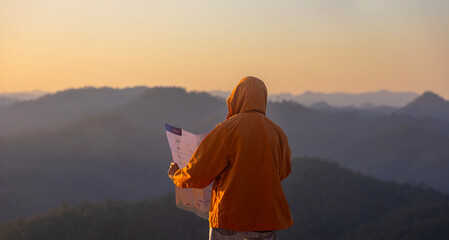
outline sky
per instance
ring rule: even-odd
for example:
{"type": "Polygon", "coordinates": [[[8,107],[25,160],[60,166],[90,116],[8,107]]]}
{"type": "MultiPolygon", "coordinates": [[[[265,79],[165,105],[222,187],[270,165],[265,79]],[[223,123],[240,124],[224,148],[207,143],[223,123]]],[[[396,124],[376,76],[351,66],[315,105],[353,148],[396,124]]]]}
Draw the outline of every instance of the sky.
{"type": "Polygon", "coordinates": [[[249,75],[261,78],[266,84],[270,94],[285,93],[299,94],[307,90],[318,92],[362,92],[386,89],[393,91],[410,91],[421,93],[428,90],[433,91],[449,100],[449,1],[443,0],[276,0],[228,0],[224,1],[168,0],[155,1],[147,0],[50,0],[30,1],[2,0],[0,4],[0,92],[27,91],[37,89],[52,92],[68,88],[91,86],[129,87],[138,85],[153,86],[180,86],[190,90],[232,90],[240,79],[249,75]]]}

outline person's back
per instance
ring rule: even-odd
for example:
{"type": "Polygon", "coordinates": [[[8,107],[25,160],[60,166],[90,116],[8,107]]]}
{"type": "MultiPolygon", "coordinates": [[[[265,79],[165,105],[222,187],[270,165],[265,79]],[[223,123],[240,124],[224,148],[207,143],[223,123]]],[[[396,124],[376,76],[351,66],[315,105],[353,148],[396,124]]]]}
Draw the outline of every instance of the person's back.
{"type": "Polygon", "coordinates": [[[283,138],[283,131],[261,113],[256,111],[251,111],[238,114],[221,123],[227,144],[227,152],[232,153],[229,157],[229,164],[220,175],[220,179],[213,185],[221,196],[219,207],[210,217],[211,227],[219,227],[238,231],[271,230],[289,227],[291,222],[290,214],[286,200],[283,193],[280,181],[290,173],[290,163],[282,162],[282,156],[291,154],[280,144],[279,139],[283,138]]]}
{"type": "Polygon", "coordinates": [[[281,182],[291,171],[290,157],[291,153],[285,133],[274,123],[265,116],[267,100],[267,90],[262,81],[253,77],[246,77],[240,81],[227,101],[228,105],[228,115],[227,119],[215,127],[204,139],[194,154],[187,167],[176,171],[173,177],[174,183],[180,187],[202,188],[214,181],[209,217],[210,227],[238,231],[268,231],[288,228],[293,224],[288,205],[282,190],[281,182]]]}

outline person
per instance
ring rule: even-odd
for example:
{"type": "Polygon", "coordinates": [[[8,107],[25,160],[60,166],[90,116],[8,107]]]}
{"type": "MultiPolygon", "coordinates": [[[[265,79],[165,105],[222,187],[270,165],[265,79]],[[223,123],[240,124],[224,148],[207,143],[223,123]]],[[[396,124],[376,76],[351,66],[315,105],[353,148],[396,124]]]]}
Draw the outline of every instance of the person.
{"type": "Polygon", "coordinates": [[[213,185],[209,215],[209,239],[213,240],[226,239],[276,239],[276,230],[286,229],[294,224],[287,201],[284,195],[281,183],[291,172],[291,152],[286,135],[281,128],[265,116],[267,101],[267,90],[265,84],[260,79],[249,76],[242,79],[235,88],[227,100],[228,112],[227,119],[216,126],[202,141],[185,168],[180,169],[176,163],[172,163],[168,171],[168,175],[179,188],[203,188],[207,186],[213,181],[213,185]]]}

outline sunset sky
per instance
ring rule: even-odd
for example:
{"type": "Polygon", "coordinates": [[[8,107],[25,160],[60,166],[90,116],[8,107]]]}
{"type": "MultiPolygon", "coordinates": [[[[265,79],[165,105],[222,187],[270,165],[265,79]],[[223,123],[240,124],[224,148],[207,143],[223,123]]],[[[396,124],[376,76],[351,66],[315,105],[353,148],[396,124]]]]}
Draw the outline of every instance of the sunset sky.
{"type": "Polygon", "coordinates": [[[154,86],[181,86],[191,90],[231,90],[242,77],[249,75],[258,77],[265,81],[270,93],[290,92],[296,95],[307,90],[323,92],[360,92],[384,89],[395,91],[412,91],[420,93],[426,90],[432,90],[449,100],[449,0],[312,0],[308,1],[292,0],[253,0],[223,1],[163,0],[159,1],[141,0],[60,0],[20,1],[0,1],[0,92],[12,92],[38,89],[51,92],[68,88],[88,86],[101,86],[122,87],[139,85],[154,86]]]}

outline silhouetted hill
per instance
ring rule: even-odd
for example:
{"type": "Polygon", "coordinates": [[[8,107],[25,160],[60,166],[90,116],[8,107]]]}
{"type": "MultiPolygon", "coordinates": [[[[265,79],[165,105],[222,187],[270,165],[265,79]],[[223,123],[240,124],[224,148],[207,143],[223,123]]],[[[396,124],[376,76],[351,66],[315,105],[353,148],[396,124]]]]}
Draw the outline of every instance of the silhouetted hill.
{"type": "MultiPolygon", "coordinates": [[[[404,184],[399,184],[392,182],[382,182],[372,177],[348,170],[335,163],[308,158],[298,158],[293,160],[292,173],[283,183],[284,191],[288,200],[295,223],[294,227],[283,232],[281,237],[288,239],[336,239],[350,232],[362,224],[371,222],[383,217],[391,212],[413,204],[422,203],[449,202],[449,197],[433,190],[404,184]]],[[[385,226],[394,228],[396,226],[385,226]]]]}
{"type": "MultiPolygon", "coordinates": [[[[432,190],[414,186],[381,181],[344,169],[336,164],[316,159],[304,158],[293,159],[293,172],[283,183],[284,189],[295,223],[293,227],[279,232],[279,238],[287,239],[376,239],[371,236],[390,237],[394,235],[396,240],[407,239],[422,239],[423,234],[431,239],[447,239],[449,234],[445,225],[449,219],[449,197],[432,190]],[[384,235],[389,232],[393,235],[384,235]],[[400,230],[400,234],[395,234],[400,230]]],[[[101,203],[84,203],[74,206],[68,206],[65,202],[58,208],[39,216],[11,221],[0,226],[0,239],[8,240],[17,239],[29,240],[36,239],[162,239],[207,239],[208,229],[207,221],[201,219],[191,213],[175,208],[174,194],[169,194],[159,198],[137,202],[123,202],[108,200],[101,203]]]]}
{"type": "Polygon", "coordinates": [[[394,179],[400,181],[422,182],[449,193],[449,180],[447,172],[448,153],[449,123],[429,118],[418,118],[393,114],[384,116],[368,117],[358,113],[344,112],[325,113],[306,108],[298,104],[285,102],[283,103],[269,103],[268,116],[282,127],[289,137],[289,141],[294,156],[303,155],[325,158],[338,162],[345,166],[386,179],[394,179]],[[394,129],[407,129],[408,134],[394,129]],[[388,137],[380,137],[387,133],[388,137]],[[421,169],[419,173],[414,170],[421,169]]]}
{"type": "Polygon", "coordinates": [[[225,102],[204,92],[188,92],[184,89],[175,87],[169,88],[156,87],[149,89],[137,99],[117,109],[115,112],[131,123],[152,130],[159,131],[165,135],[164,123],[169,123],[175,126],[180,126],[187,130],[200,133],[204,132],[208,132],[217,124],[224,120],[227,114],[227,106],[225,102]]]}
{"type": "Polygon", "coordinates": [[[137,202],[127,202],[108,200],[101,203],[92,203],[84,202],[75,206],[68,206],[65,202],[59,207],[42,215],[36,216],[25,220],[19,219],[0,226],[0,239],[5,240],[21,239],[22,240],[40,239],[51,240],[62,239],[66,240],[95,239],[99,240],[102,239],[107,240],[114,239],[118,240],[149,239],[161,240],[180,239],[208,239],[208,222],[185,211],[175,208],[175,195],[171,193],[161,197],[150,200],[145,200],[137,202]]]}
{"type": "Polygon", "coordinates": [[[416,99],[397,111],[398,114],[401,114],[422,117],[430,117],[442,120],[449,121],[449,101],[447,101],[438,95],[429,91],[424,93],[420,96],[416,98],[416,99]]]}
{"type": "Polygon", "coordinates": [[[374,136],[360,141],[349,149],[335,155],[333,159],[346,163],[343,165],[377,177],[381,179],[402,181],[420,183],[425,183],[438,189],[443,189],[447,191],[449,188],[449,182],[447,178],[449,175],[449,137],[441,135],[410,126],[398,126],[378,133],[374,136]]]}
{"type": "Polygon", "coordinates": [[[0,221],[22,216],[28,216],[45,211],[56,206],[63,200],[67,200],[71,203],[77,203],[83,200],[96,201],[101,201],[109,197],[124,200],[136,200],[150,197],[171,191],[171,186],[168,181],[160,181],[166,179],[166,169],[170,152],[166,142],[162,139],[155,138],[156,134],[146,129],[138,127],[126,122],[116,115],[101,115],[73,123],[59,129],[12,137],[0,141],[0,221]]]}
{"type": "MultiPolygon", "coordinates": [[[[170,191],[171,187],[166,179],[166,168],[170,160],[170,152],[163,127],[165,121],[181,126],[195,132],[201,133],[210,131],[223,117],[217,115],[225,113],[226,105],[221,101],[204,93],[188,93],[182,88],[155,88],[147,91],[138,98],[122,108],[117,108],[105,115],[95,115],[71,122],[64,126],[0,139],[0,198],[3,203],[0,207],[0,221],[14,217],[25,216],[41,212],[56,206],[63,198],[74,204],[84,199],[91,201],[100,201],[108,197],[126,200],[135,200],[153,196],[170,191]],[[34,195],[39,195],[38,200],[32,199],[34,195]],[[216,111],[217,117],[210,114],[216,111]]],[[[62,97],[68,93],[63,92],[62,97]]]]}
{"type": "Polygon", "coordinates": [[[135,99],[147,89],[146,87],[139,87],[120,89],[86,87],[88,88],[71,89],[43,96],[36,100],[21,101],[6,107],[0,108],[0,135],[11,135],[53,128],[61,126],[71,121],[81,119],[85,117],[110,111],[135,99]]]}

